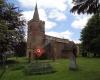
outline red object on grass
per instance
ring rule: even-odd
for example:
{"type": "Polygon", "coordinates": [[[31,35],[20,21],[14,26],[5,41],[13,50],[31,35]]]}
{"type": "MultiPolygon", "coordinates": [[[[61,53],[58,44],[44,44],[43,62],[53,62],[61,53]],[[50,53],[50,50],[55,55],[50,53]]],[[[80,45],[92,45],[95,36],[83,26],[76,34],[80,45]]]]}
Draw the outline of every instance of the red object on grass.
{"type": "Polygon", "coordinates": [[[44,51],[44,49],[42,48],[36,48],[34,52],[37,57],[39,57],[43,55],[44,51]]]}

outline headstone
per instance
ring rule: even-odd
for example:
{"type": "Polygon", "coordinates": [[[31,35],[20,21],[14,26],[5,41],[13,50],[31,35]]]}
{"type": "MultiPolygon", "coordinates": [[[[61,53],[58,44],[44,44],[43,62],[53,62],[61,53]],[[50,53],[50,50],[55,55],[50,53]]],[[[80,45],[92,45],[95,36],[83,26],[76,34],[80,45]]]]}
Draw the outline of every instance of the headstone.
{"type": "Polygon", "coordinates": [[[69,42],[71,48],[72,48],[71,52],[68,54],[70,55],[69,58],[70,62],[69,67],[70,70],[77,70],[78,68],[76,61],[77,49],[77,47],[75,43],[71,41],[70,40],[70,44],[69,42]]]}
{"type": "Polygon", "coordinates": [[[69,67],[70,70],[77,70],[78,66],[77,68],[76,59],[76,58],[73,54],[70,58],[70,62],[69,67]]]}

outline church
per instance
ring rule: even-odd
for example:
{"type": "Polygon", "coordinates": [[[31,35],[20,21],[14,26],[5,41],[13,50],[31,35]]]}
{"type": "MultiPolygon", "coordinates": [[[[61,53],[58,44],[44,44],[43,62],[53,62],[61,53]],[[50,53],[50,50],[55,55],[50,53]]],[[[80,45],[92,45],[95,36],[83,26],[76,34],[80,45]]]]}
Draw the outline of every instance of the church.
{"type": "Polygon", "coordinates": [[[36,4],[34,14],[32,19],[28,22],[28,26],[27,39],[27,54],[25,54],[29,57],[30,55],[33,59],[34,55],[34,53],[33,55],[35,49],[37,48],[41,48],[45,51],[44,52],[42,56],[44,56],[48,59],[53,59],[66,58],[68,57],[67,52],[67,51],[71,49],[70,47],[69,49],[70,44],[68,43],[71,42],[67,39],[64,39],[51,36],[45,34],[45,21],[40,20],[37,6],[36,4]]]}

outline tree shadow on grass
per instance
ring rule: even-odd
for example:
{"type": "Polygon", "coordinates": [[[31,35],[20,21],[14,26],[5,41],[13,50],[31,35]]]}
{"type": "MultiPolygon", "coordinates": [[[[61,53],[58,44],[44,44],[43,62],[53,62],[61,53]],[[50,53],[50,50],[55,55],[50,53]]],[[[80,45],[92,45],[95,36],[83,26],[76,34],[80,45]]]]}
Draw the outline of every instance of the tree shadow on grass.
{"type": "Polygon", "coordinates": [[[25,66],[23,66],[21,62],[21,65],[18,61],[12,60],[7,60],[7,61],[3,63],[1,61],[0,63],[0,67],[1,65],[4,69],[5,67],[8,68],[10,70],[19,70],[23,68],[25,66]]]}
{"type": "Polygon", "coordinates": [[[1,79],[4,74],[6,70],[7,69],[2,68],[3,70],[0,75],[0,80],[1,80],[1,79]]]}
{"type": "Polygon", "coordinates": [[[19,63],[17,61],[13,60],[8,60],[4,62],[1,62],[0,60],[0,65],[5,64],[7,65],[19,63]]]}

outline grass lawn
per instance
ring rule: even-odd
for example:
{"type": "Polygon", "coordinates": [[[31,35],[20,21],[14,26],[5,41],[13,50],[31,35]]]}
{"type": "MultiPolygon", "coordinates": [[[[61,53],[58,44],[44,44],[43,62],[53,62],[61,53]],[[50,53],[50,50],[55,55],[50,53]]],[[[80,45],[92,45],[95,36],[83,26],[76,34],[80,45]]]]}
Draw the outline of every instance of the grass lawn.
{"type": "MultiPolygon", "coordinates": [[[[70,71],[68,68],[69,60],[67,59],[56,60],[55,62],[51,61],[49,61],[56,70],[57,72],[51,74],[37,75],[33,75],[29,76],[24,74],[23,70],[26,65],[28,64],[25,58],[19,58],[16,60],[20,62],[16,64],[12,64],[8,65],[8,67],[1,78],[0,79],[1,80],[100,80],[100,58],[79,58],[81,57],[77,58],[77,62],[79,67],[79,70],[77,71],[70,71]]],[[[2,72],[2,71],[0,68],[0,76],[2,72]]]]}

